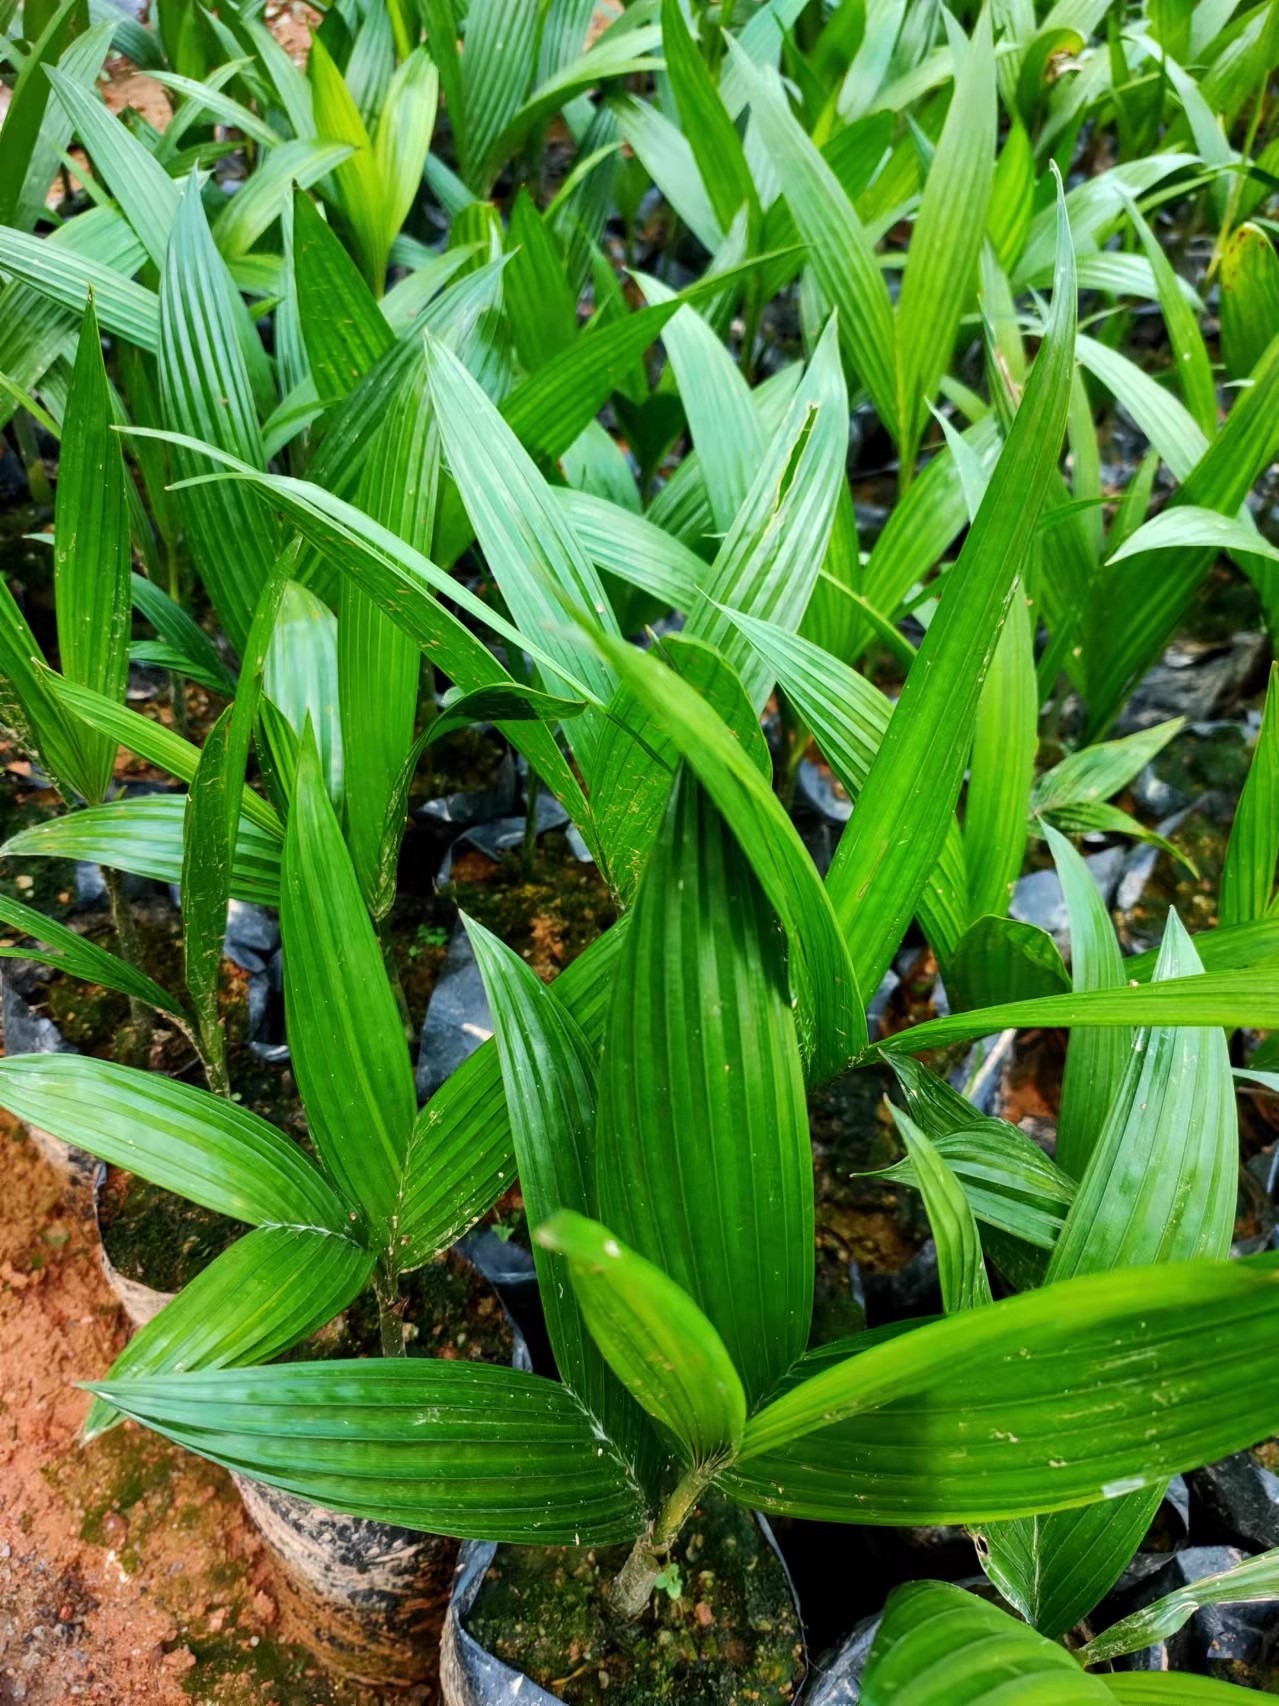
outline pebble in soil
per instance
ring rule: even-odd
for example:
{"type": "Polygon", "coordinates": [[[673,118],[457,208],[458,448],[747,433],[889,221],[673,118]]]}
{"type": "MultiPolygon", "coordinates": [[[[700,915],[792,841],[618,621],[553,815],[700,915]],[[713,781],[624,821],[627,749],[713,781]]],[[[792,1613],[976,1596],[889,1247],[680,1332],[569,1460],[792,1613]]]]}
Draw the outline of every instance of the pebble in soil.
{"type": "Polygon", "coordinates": [[[789,1585],[779,1562],[748,1512],[712,1497],[696,1510],[672,1551],[664,1587],[635,1624],[621,1624],[610,1612],[604,1591],[626,1558],[628,1548],[508,1547],[499,1551],[467,1623],[480,1645],[572,1706],[773,1706],[792,1700],[802,1672],[802,1636],[789,1585]]]}

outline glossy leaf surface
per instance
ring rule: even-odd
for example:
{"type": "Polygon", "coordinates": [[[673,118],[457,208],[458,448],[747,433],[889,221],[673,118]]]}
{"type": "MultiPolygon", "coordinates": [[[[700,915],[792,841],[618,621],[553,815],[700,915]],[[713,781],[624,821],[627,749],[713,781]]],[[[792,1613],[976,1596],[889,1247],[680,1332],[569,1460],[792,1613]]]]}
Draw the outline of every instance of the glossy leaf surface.
{"type": "Polygon", "coordinates": [[[775,916],[749,861],[703,788],[685,771],[677,785],[638,895],[616,974],[604,1048],[596,1151],[600,1214],[624,1242],[671,1277],[707,1315],[724,1341],[751,1398],[761,1394],[803,1349],[811,1310],[813,1210],[802,1071],[775,916]]]}

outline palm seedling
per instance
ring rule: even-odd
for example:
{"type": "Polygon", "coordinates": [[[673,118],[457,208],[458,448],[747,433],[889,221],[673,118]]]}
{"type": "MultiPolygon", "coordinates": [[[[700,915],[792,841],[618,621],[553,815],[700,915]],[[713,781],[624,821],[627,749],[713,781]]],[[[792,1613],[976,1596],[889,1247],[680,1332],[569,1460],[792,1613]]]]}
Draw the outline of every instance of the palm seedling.
{"type": "MultiPolygon", "coordinates": [[[[0,1102],[41,1127],[252,1227],[132,1341],[97,1388],[92,1428],[129,1414],[229,1467],[328,1507],[428,1531],[544,1547],[620,1545],[611,1613],[640,1615],[692,1515],[708,1500],[848,1524],[962,1523],[1019,1622],[937,1583],[892,1600],[867,1674],[867,1699],[891,1701],[928,1674],[938,1618],[1006,1644],[1043,1699],[1144,1697],[1083,1666],[1054,1641],[1088,1616],[1136,1548],[1168,1478],[1279,1427],[1272,1256],[1229,1262],[1238,1141],[1224,1027],[1277,1028],[1271,704],[1236,827],[1221,895],[1221,927],[1190,938],[1171,917],[1159,954],[1124,960],[1104,905],[1067,835],[1148,834],[1114,797],[1178,730],[1096,740],[1035,775],[1040,710],[1069,688],[1102,736],[1221,550],[1238,557],[1268,606],[1273,559],[1244,502],[1275,448],[1275,372],[1261,121],[1230,143],[1266,70],[1265,12],[1116,21],[1106,44],[1014,8],[937,31],[892,7],[629,8],[589,51],[583,7],[331,8],[304,76],[272,44],[250,9],[190,23],[162,5],[150,53],[176,111],[164,136],[111,119],[89,91],[109,36],[63,6],[29,57],[0,145],[27,142],[19,190],[5,189],[5,395],[63,438],[54,528],[60,674],[35,661],[36,642],[4,599],[4,719],[82,805],[19,834],[5,854],[74,856],[182,884],[186,990],[176,994],[100,947],[6,899],[3,917],[59,966],[168,1012],[197,1040],[212,1092],[228,1090],[217,978],[229,896],[280,907],[290,1047],[313,1155],[226,1096],[89,1058],[0,1062],[0,1102]],[[623,918],[548,989],[493,935],[469,925],[496,1034],[419,1110],[384,960],[407,798],[428,744],[462,723],[493,722],[580,832],[623,918]],[[896,1177],[921,1193],[938,1251],[945,1316],[813,1345],[813,1186],[804,1091],[870,1064],[892,1067],[905,1107],[896,1177]],[[401,1281],[470,1227],[518,1177],[532,1228],[556,1375],[399,1356],[401,1281]],[[1007,1028],[1071,1028],[1055,1161],[934,1070],[953,1048],[1007,1028]],[[773,787],[760,719],[778,693],[856,809],[823,881],[773,787]],[[1220,238],[1223,359],[1246,382],[1221,422],[1205,335],[1152,230],[1157,204],[1175,191],[1208,207],[1220,238]],[[636,247],[635,184],[650,177],[712,261],[679,292],[658,261],[625,294],[604,249],[610,213],[636,247]],[[201,746],[122,704],[131,598],[155,637],[133,654],[229,701],[201,746]],[[916,921],[942,970],[951,1011],[920,1028],[873,1040],[866,1007],[916,921]],[[846,473],[849,409],[869,401],[896,459],[901,497],[863,558],[846,473]],[[391,1355],[377,1362],[276,1361],[371,1285],[391,1355]],[[1030,836],[1043,837],[1060,876],[1070,921],[1069,971],[1056,942],[1008,914],[1030,836]],[[34,237],[30,182],[77,135],[101,204],[34,237]],[[1107,518],[1091,408],[1112,395],[1152,452],[1107,518]],[[1157,302],[1174,359],[1175,392],[1115,349],[1124,298],[1157,302]],[[114,748],[121,743],[190,787],[182,796],[107,799],[114,748]],[[1057,196],[1085,126],[1114,120],[1129,155],[1057,196]],[[579,159],[544,207],[533,138],[561,110],[579,159]],[[806,360],[778,363],[767,306],[797,278],[806,360]],[[219,199],[209,115],[244,138],[248,177],[219,199]],[[886,647],[904,687],[895,704],[854,666],[886,647]],[[230,645],[216,646],[182,606],[193,583],[230,645]],[[450,221],[438,251],[409,230],[424,208],[450,221]],[[451,685],[419,714],[422,660],[451,685]],[[963,342],[980,325],[987,397],[963,342]]],[[[1170,1626],[1188,1599],[1085,1650],[1089,1667],[1170,1626]]]]}
{"type": "MultiPolygon", "coordinates": [[[[1226,1263],[1234,1136],[1219,1025],[1270,1022],[1277,995],[1264,964],[1204,974],[1174,921],[1159,966],[1114,965],[1065,843],[1054,842],[1075,915],[1075,991],[1004,990],[1010,998],[871,1045],[860,990],[877,982],[943,852],[984,683],[970,659],[988,654],[1053,468],[1070,392],[1074,290],[1064,221],[1052,318],[1003,451],[902,698],[867,765],[852,829],[823,885],[770,787],[748,709],[771,684],[728,605],[758,583],[757,534],[731,533],[701,633],[665,645],[677,668],[607,632],[570,525],[452,356],[426,345],[429,392],[451,471],[527,645],[579,697],[555,703],[592,794],[581,820],[634,907],[551,991],[478,927],[472,930],[498,1033],[414,1120],[384,1100],[408,1066],[392,1015],[334,1008],[341,955],[377,953],[355,878],[342,879],[341,930],[316,929],[316,909],[345,857],[311,736],[304,731],[288,812],[280,891],[288,958],[307,1018],[291,1024],[300,1078],[361,1276],[408,1266],[492,1200],[515,1164],[529,1210],[559,1378],[429,1361],[211,1368],[238,1354],[235,1299],[223,1306],[216,1353],[141,1336],[99,1398],[243,1472],[351,1513],[487,1539],[632,1544],[612,1597],[622,1615],[641,1608],[681,1523],[712,1486],[755,1508],[855,1522],[967,1522],[1012,1593],[1026,1552],[1059,1523],[1092,1563],[1075,1614],[1112,1580],[1166,1476],[1259,1436],[1275,1423],[1265,1376],[1238,1385],[1272,1335],[1271,1258],[1226,1263]],[[814,1232],[802,1087],[875,1057],[897,1061],[913,1108],[903,1127],[939,1242],[950,1318],[808,1350],[814,1232]],[[1078,1188],[1005,1128],[984,1128],[909,1055],[1009,1025],[1077,1025],[1094,1103],[1073,1161],[1078,1188]],[[969,1191],[1004,1235],[1005,1270],[1026,1294],[990,1304],[969,1191]],[[626,813],[599,811],[612,768],[628,776],[626,813]],[[978,1186],[956,1134],[999,1158],[978,1186]],[[1153,1026],[1130,1066],[1113,1042],[1153,1026]],[[1159,1186],[1174,1210],[1142,1213],[1143,1191],[1159,1186]],[[1135,1189],[1109,1198],[1104,1181],[1121,1165],[1135,1189]],[[1174,1172],[1161,1145],[1189,1133],[1174,1172]],[[536,570],[514,543],[540,539],[536,570]]],[[[455,636],[441,607],[413,586],[390,535],[332,528],[324,548],[407,629],[455,636]]],[[[94,1127],[98,1106],[65,1086],[123,1069],[37,1059],[3,1064],[5,1104],[69,1138],[94,1127]]],[[[317,527],[314,490],[250,473],[304,530],[317,527]]],[[[822,390],[802,402],[803,455],[821,449],[822,390]]],[[[780,504],[807,488],[784,439],[780,504]]],[[[199,773],[230,749],[211,741],[199,773]]],[[[128,1074],[129,1095],[161,1093],[128,1074]]],[[[510,724],[524,742],[544,723],[510,724]]]]}

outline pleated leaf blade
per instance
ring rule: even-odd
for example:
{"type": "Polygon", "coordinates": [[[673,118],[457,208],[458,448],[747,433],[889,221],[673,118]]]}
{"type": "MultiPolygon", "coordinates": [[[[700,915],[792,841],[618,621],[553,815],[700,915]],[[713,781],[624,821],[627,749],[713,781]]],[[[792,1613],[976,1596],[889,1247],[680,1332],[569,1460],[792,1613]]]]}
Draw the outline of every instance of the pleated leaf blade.
{"type": "Polygon", "coordinates": [[[229,1100],[163,1076],[88,1057],[69,1055],[12,1056],[0,1061],[0,1102],[10,1111],[111,1164],[128,1169],[211,1210],[253,1224],[299,1226],[348,1236],[352,1228],[349,1210],[302,1151],[271,1124],[229,1100]]]}
{"type": "MultiPolygon", "coordinates": [[[[361,1291],[371,1272],[375,1255],[354,1239],[308,1229],[265,1226],[246,1233],[191,1280],[178,1295],[132,1337],[112,1365],[106,1379],[113,1381],[146,1375],[262,1363],[270,1360],[330,1322],[361,1291]]],[[[95,1400],[84,1426],[84,1437],[91,1441],[119,1415],[101,1398],[95,1400]]]]}
{"type": "Polygon", "coordinates": [[[473,1362],[409,1358],[266,1366],[262,1369],[145,1377],[97,1383],[91,1389],[125,1413],[211,1460],[333,1510],[428,1532],[541,1545],[592,1545],[633,1540],[644,1524],[643,1502],[622,1461],[601,1444],[595,1422],[562,1385],[534,1374],[473,1362]]]}
{"type": "Polygon", "coordinates": [[[404,1033],[379,946],[324,783],[314,742],[304,735],[285,839],[280,904],[286,1020],[293,1066],[315,1144],[344,1190],[365,1209],[375,1226],[388,1232],[399,1200],[404,1159],[416,1116],[416,1095],[404,1033]]]}
{"type": "MultiPolygon", "coordinates": [[[[573,1018],[521,958],[473,920],[464,920],[490,1005],[523,1200],[534,1231],[561,1211],[588,1213],[594,1206],[595,1063],[589,1046],[573,1018]]],[[[560,1377],[620,1450],[632,1459],[642,1447],[637,1414],[584,1323],[564,1257],[544,1243],[535,1243],[534,1253],[547,1328],[560,1377]]]]}
{"type": "MultiPolygon", "coordinates": [[[[159,376],[164,419],[168,428],[218,447],[261,469],[266,461],[248,369],[236,327],[245,310],[208,230],[195,180],[183,194],[173,226],[160,293],[159,376]]],[[[258,597],[279,549],[274,523],[247,488],[233,482],[184,488],[179,498],[188,544],[226,632],[237,650],[243,648],[258,597]]],[[[175,472],[182,477],[203,470],[180,444],[172,449],[175,472]]]]}
{"type": "Polygon", "coordinates": [[[908,678],[853,818],[838,847],[826,882],[862,985],[874,988],[899,943],[922,888],[941,850],[962,781],[983,681],[1043,500],[1056,469],[1070,395],[1076,308],[1074,258],[1064,212],[1059,208],[1059,244],[1051,320],[998,463],[908,678]]]}
{"type": "Polygon", "coordinates": [[[789,976],[799,1005],[801,1042],[807,1052],[809,1076],[819,1080],[842,1069],[865,1036],[865,1011],[826,891],[791,821],[751,756],[694,689],[654,658],[622,643],[599,638],[620,680],[684,758],[746,849],[758,877],[785,930],[790,946],[789,976]]]}
{"type": "Polygon", "coordinates": [[[1270,1434],[1279,1419],[1279,1375],[1272,1362],[1279,1331],[1273,1306],[1279,1261],[1270,1255],[1225,1263],[1183,1263],[1080,1277],[907,1331],[806,1379],[752,1417],[739,1458],[723,1479],[734,1496],[768,1510],[832,1520],[879,1523],[985,1522],[1067,1508],[1144,1489],[1270,1434]],[[1062,1434],[1062,1391],[1070,1391],[1071,1429],[1062,1434]]]}
{"type": "MultiPolygon", "coordinates": [[[[54,523],[54,569],[59,658],[64,676],[113,700],[123,699],[128,669],[129,622],[131,607],[131,555],[127,479],[119,436],[113,430],[112,407],[92,298],[85,305],[61,440],[54,523]]],[[[115,741],[79,726],[82,765],[73,780],[90,805],[102,800],[110,783],[116,754],[115,741]]]]}
{"type": "Polygon", "coordinates": [[[1102,1679],[1087,1676],[1069,1650],[1043,1638],[1001,1609],[950,1583],[922,1580],[898,1588],[891,1594],[870,1651],[862,1683],[862,1698],[868,1706],[994,1706],[1001,1697],[1031,1706],[1103,1706],[1113,1698],[1102,1679]]]}
{"type": "Polygon", "coordinates": [[[685,770],[676,785],[635,903],[615,981],[603,1058],[597,1148],[600,1215],[626,1244],[665,1272],[705,1312],[728,1349],[750,1396],[760,1395],[804,1347],[811,1312],[813,1211],[808,1129],[800,1058],[776,919],[750,861],[703,787],[685,770]]]}

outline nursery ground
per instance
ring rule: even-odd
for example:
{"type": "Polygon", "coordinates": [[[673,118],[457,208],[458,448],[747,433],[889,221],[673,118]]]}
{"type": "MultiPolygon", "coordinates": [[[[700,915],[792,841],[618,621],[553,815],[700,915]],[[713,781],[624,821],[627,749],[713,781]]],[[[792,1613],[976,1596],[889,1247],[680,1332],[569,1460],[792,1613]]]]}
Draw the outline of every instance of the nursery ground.
{"type": "Polygon", "coordinates": [[[126,1424],[88,1448],[77,1441],[89,1400],[73,1381],[103,1373],[124,1342],[120,1309],[100,1270],[92,1228],[66,1199],[61,1182],[8,1119],[0,1115],[0,1164],[4,1181],[4,1212],[0,1219],[0,1703],[9,1706],[64,1706],[73,1700],[123,1706],[302,1706],[372,1706],[386,1698],[411,1706],[433,1706],[434,1688],[385,1693],[331,1683],[301,1650],[280,1639],[272,1567],[225,1473],[126,1424]]]}

